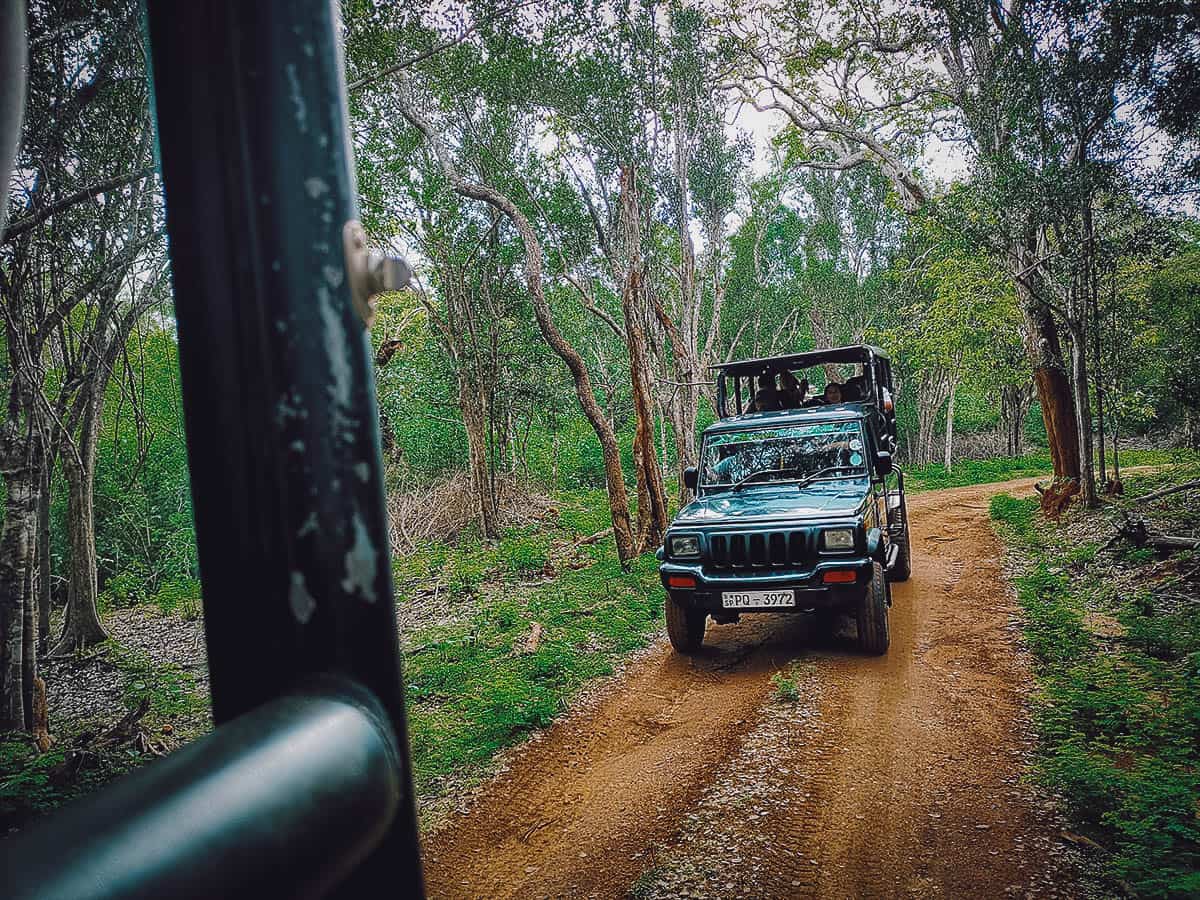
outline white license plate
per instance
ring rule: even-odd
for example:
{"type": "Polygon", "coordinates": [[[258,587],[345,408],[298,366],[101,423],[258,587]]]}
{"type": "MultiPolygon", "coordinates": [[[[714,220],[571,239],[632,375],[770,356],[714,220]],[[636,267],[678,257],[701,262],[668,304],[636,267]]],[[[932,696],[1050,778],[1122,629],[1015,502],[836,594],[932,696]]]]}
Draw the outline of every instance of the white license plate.
{"type": "Polygon", "coordinates": [[[781,607],[795,607],[795,590],[763,590],[761,591],[726,591],[722,593],[722,608],[781,607]]]}

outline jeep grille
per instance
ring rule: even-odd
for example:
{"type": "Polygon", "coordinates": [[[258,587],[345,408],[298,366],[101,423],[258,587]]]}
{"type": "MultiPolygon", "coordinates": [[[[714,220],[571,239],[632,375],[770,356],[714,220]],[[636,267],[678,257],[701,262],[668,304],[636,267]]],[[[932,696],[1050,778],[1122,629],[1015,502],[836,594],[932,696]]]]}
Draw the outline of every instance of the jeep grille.
{"type": "Polygon", "coordinates": [[[804,530],[778,531],[710,534],[708,538],[708,560],[714,568],[762,568],[799,566],[813,556],[813,549],[809,545],[809,533],[804,530]]]}

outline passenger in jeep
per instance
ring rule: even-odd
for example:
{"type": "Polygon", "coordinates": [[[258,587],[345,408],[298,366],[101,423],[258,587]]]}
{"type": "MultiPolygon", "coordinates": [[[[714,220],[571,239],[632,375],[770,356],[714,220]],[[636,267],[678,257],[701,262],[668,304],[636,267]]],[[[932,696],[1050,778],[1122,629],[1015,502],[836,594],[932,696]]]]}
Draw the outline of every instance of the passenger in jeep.
{"type": "Polygon", "coordinates": [[[779,391],[776,386],[775,377],[771,372],[759,376],[759,388],[755,396],[753,410],[758,411],[775,411],[781,408],[779,391]]]}
{"type": "Polygon", "coordinates": [[[794,374],[785,369],[780,375],[780,409],[793,409],[800,408],[803,404],[808,385],[807,379],[798,382],[794,374]]]}

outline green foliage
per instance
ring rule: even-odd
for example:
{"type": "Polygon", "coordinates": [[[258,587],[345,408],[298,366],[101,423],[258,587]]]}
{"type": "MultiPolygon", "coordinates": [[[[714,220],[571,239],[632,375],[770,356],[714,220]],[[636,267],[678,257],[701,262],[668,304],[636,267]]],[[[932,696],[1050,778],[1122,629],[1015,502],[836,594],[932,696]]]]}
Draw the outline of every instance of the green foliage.
{"type": "Polygon", "coordinates": [[[62,763],[65,754],[62,750],[41,754],[27,737],[14,736],[10,739],[0,739],[0,826],[18,824],[32,812],[39,812],[54,806],[62,801],[62,790],[54,784],[52,778],[55,767],[62,763]]]}
{"type": "Polygon", "coordinates": [[[771,681],[776,697],[785,702],[794,703],[799,700],[799,686],[796,679],[792,674],[780,671],[772,674],[771,681]]]}
{"type": "Polygon", "coordinates": [[[620,568],[611,539],[578,547],[572,565],[564,565],[553,580],[529,582],[528,574],[542,569],[552,547],[565,547],[607,525],[603,490],[562,494],[558,499],[558,520],[545,527],[514,530],[492,544],[465,537],[456,546],[432,545],[395,562],[411,587],[431,591],[431,582],[449,589],[471,567],[476,605],[454,620],[420,628],[406,635],[406,674],[414,764],[422,796],[438,795],[446,778],[482,773],[495,751],[548,724],[587,680],[610,672],[618,658],[641,645],[662,625],[663,599],[655,558],[648,553],[627,573],[620,568]],[[541,629],[536,648],[528,645],[535,622],[541,629]]]}
{"type": "Polygon", "coordinates": [[[549,546],[548,536],[531,533],[526,529],[506,536],[499,544],[499,556],[508,570],[518,574],[529,574],[542,569],[546,563],[549,546]]]}
{"type": "Polygon", "coordinates": [[[199,618],[202,613],[200,598],[201,588],[200,582],[196,578],[176,576],[162,583],[152,599],[155,604],[164,615],[175,614],[188,621],[193,621],[199,618]]]}
{"type": "MultiPolygon", "coordinates": [[[[1000,457],[982,460],[964,460],[954,463],[949,474],[941,463],[936,463],[923,467],[905,468],[905,489],[914,493],[923,491],[990,483],[1033,477],[1049,477],[1054,472],[1048,451],[1043,451],[1019,457],[1000,457]]],[[[1121,468],[1141,466],[1175,465],[1200,459],[1196,452],[1185,450],[1121,450],[1121,468]]]]}
{"type": "MultiPolygon", "coordinates": [[[[1113,849],[1106,865],[1112,878],[1128,884],[1140,897],[1195,897],[1200,886],[1200,825],[1195,814],[1200,787],[1200,612],[1193,603],[1173,604],[1163,596],[1153,574],[1158,563],[1144,554],[1125,554],[1119,561],[1122,585],[1131,577],[1144,585],[1125,594],[1108,589],[1115,576],[1096,555],[1096,544],[1074,544],[1061,528],[1041,519],[1035,499],[993,498],[990,511],[1002,535],[1029,559],[1016,584],[1040,687],[1035,703],[1035,720],[1041,743],[1039,778],[1067,799],[1072,816],[1101,843],[1113,849]],[[1091,617],[1118,623],[1095,632],[1091,617]]],[[[1156,477],[1130,477],[1131,492],[1149,491],[1156,477]]]]}
{"type": "Polygon", "coordinates": [[[106,654],[122,675],[123,700],[128,709],[134,710],[145,700],[149,701],[149,709],[155,716],[171,719],[183,716],[194,716],[204,709],[208,698],[197,693],[195,677],[189,672],[174,665],[156,662],[143,652],[111,642],[106,647],[106,654]]]}
{"type": "MultiPolygon", "coordinates": [[[[95,497],[96,536],[100,586],[107,599],[117,607],[153,600],[164,589],[169,596],[179,592],[173,585],[194,584],[198,574],[178,371],[177,349],[173,334],[164,329],[147,328],[131,335],[126,352],[140,363],[128,383],[111,382],[105,406],[106,414],[97,450],[95,497]],[[130,408],[129,393],[137,393],[137,413],[130,408]]],[[[65,533],[65,488],[54,490],[55,507],[53,513],[56,557],[65,558],[66,550],[59,541],[65,533]]]]}

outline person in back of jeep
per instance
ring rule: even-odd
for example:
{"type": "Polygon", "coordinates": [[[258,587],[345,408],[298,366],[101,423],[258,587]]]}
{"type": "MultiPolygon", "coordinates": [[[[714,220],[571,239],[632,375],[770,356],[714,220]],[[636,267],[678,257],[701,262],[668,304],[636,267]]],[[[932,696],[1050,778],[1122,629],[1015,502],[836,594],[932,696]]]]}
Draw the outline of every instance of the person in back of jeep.
{"type": "Polygon", "coordinates": [[[776,386],[775,377],[772,373],[765,373],[759,377],[759,388],[755,395],[753,407],[754,411],[772,411],[781,409],[780,394],[776,386]]]}
{"type": "Polygon", "coordinates": [[[803,404],[808,385],[807,380],[798,382],[794,374],[785,369],[780,375],[780,409],[794,409],[801,408],[803,404]]]}

